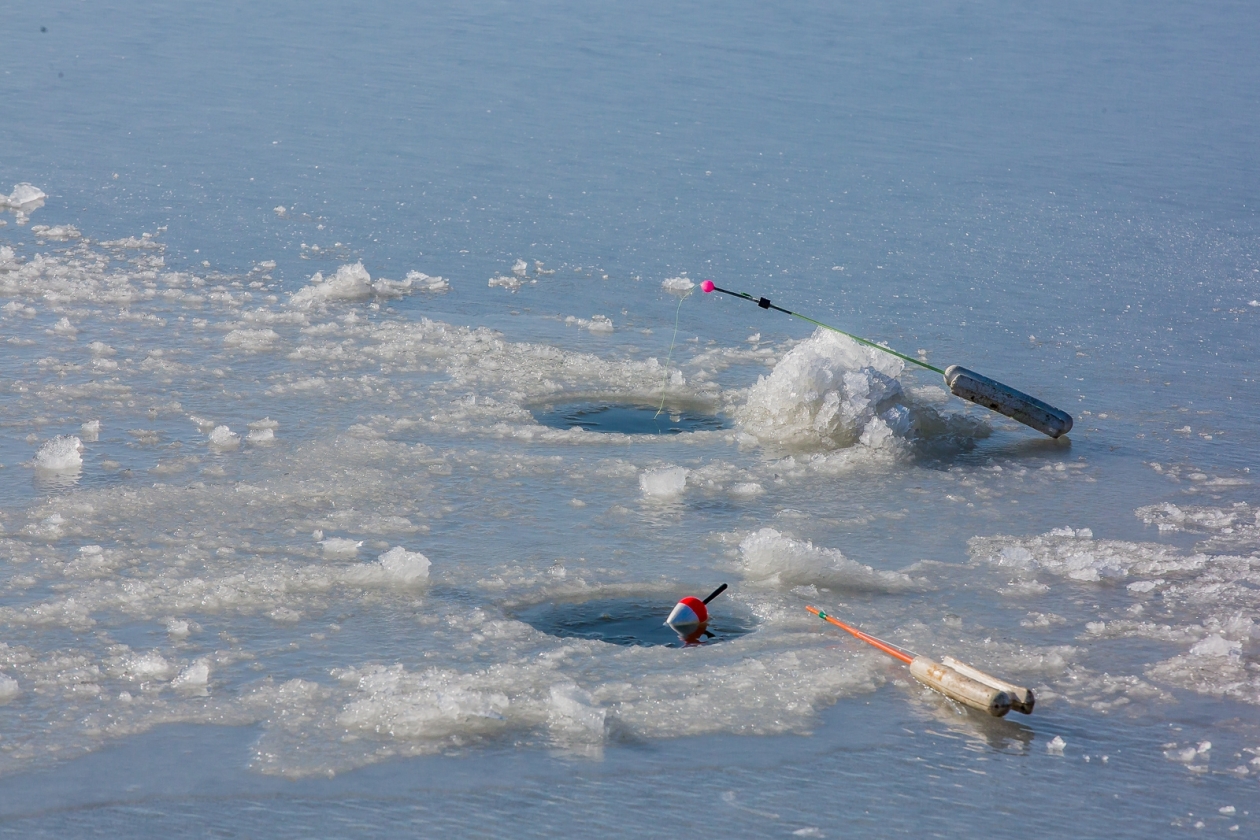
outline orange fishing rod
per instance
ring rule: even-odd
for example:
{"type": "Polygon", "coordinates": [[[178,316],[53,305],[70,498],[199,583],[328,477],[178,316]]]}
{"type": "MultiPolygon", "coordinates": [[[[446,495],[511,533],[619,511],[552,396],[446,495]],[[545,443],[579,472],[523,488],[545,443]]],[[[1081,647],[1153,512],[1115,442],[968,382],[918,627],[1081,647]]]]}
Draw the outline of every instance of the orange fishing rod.
{"type": "Polygon", "coordinates": [[[860,640],[909,665],[911,675],[919,682],[963,704],[1000,718],[1012,709],[1029,715],[1033,711],[1035,700],[1032,690],[999,679],[948,656],[938,663],[925,656],[914,654],[870,635],[835,618],[815,607],[806,605],[805,609],[810,613],[844,630],[860,640]]]}
{"type": "Polygon", "coordinates": [[[806,605],[805,609],[812,614],[848,632],[857,638],[875,647],[883,652],[909,665],[913,662],[914,657],[905,653],[889,644],[840,621],[815,607],[806,605]]]}

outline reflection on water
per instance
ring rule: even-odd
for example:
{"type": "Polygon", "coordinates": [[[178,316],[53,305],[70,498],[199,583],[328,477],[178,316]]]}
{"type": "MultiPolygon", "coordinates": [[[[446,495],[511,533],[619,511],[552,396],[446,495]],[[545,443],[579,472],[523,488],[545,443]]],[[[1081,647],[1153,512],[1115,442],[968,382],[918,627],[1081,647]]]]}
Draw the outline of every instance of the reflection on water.
{"type": "Polygon", "coordinates": [[[36,491],[42,493],[62,492],[72,489],[79,484],[82,477],[82,466],[63,470],[55,470],[35,469],[33,480],[36,491]]]}

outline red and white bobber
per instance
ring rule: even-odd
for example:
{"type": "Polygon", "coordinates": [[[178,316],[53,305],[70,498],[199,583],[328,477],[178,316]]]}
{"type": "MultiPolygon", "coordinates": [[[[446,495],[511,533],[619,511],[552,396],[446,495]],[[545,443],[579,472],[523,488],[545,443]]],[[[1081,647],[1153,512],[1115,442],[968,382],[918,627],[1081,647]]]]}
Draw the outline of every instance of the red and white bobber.
{"type": "Polygon", "coordinates": [[[684,642],[692,643],[705,633],[709,618],[707,604],[727,589],[727,584],[724,583],[703,600],[690,596],[682,598],[674,607],[665,623],[682,637],[684,642]]]}

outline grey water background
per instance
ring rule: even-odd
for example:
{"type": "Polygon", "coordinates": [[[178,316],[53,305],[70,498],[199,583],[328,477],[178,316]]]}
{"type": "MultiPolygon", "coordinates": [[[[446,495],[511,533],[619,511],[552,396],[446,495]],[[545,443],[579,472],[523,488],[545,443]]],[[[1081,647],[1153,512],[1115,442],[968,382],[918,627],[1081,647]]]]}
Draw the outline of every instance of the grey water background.
{"type": "MultiPolygon", "coordinates": [[[[1246,3],[996,4],[559,4],[117,4],[52,3],[5,9],[0,33],[0,186],[28,180],[50,195],[34,223],[75,225],[96,240],[160,230],[168,267],[241,273],[270,258],[287,289],[357,259],[374,275],[398,278],[412,268],[462,281],[419,314],[600,353],[602,338],[562,332],[550,315],[606,313],[624,328],[650,328],[662,356],[677,300],[659,294],[659,279],[682,272],[753,293],[909,352],[925,347],[933,364],[961,363],[1044,397],[1077,416],[1071,457],[1088,457],[1099,481],[1068,496],[1025,497],[1019,521],[988,527],[1028,535],[1067,523],[1118,539],[1149,539],[1132,510],[1177,494],[1149,461],[1242,477],[1256,467],[1258,236],[1260,101],[1260,11],[1246,3]],[[549,295],[508,297],[484,283],[522,257],[559,270],[549,295]]],[[[252,734],[200,726],[156,731],[79,759],[1,779],[0,831],[37,837],[89,831],[154,836],[202,829],[237,834],[543,834],[580,816],[607,830],[650,836],[669,823],[741,836],[814,829],[825,836],[1008,830],[1018,824],[1058,834],[1148,836],[1204,815],[1211,830],[1229,829],[1217,806],[1255,802],[1255,778],[1190,777],[1158,753],[1173,726],[1207,734],[1228,722],[1254,732],[1255,708],[1187,695],[1157,720],[1123,722],[1090,714],[1033,716],[1018,732],[982,730],[989,774],[960,770],[955,756],[974,744],[947,730],[908,735],[896,689],[826,709],[812,735],[752,739],[726,735],[614,747],[596,764],[530,750],[416,759],[359,770],[331,781],[259,779],[240,754],[252,734]],[[1056,733],[1111,762],[1053,763],[1041,745],[1056,733]]],[[[978,527],[927,501],[913,524],[855,532],[843,550],[909,559],[939,543],[955,556],[978,527]]],[[[804,337],[804,325],[696,296],[680,308],[680,335],[736,344],[748,334],[804,337]]],[[[5,415],[3,506],[19,507],[39,495],[13,465],[30,455],[21,418],[5,415]]],[[[1056,452],[1011,434],[973,458],[1053,459],[1056,452]]],[[[40,250],[30,233],[10,223],[0,237],[25,255],[40,250]]],[[[908,489],[896,478],[852,492],[878,498],[908,489]]],[[[1246,486],[1226,501],[1255,500],[1246,486]]]]}

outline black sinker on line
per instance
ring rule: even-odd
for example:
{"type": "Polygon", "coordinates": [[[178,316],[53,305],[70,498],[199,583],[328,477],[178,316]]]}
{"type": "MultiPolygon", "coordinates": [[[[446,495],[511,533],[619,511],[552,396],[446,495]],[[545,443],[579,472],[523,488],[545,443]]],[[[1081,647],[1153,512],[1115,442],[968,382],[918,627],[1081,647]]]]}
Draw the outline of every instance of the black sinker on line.
{"type": "Polygon", "coordinates": [[[676,434],[695,431],[718,430],[727,426],[721,417],[689,410],[666,408],[660,411],[658,406],[621,404],[598,401],[543,406],[535,409],[531,412],[539,424],[553,428],[568,429],[576,426],[592,432],[629,434],[676,434]]]}
{"type": "MultiPolygon", "coordinates": [[[[580,638],[627,646],[652,646],[683,647],[684,643],[672,629],[663,623],[675,604],[645,598],[641,599],[600,599],[579,603],[544,603],[515,611],[513,617],[544,633],[563,638],[580,638]]],[[[750,621],[721,612],[712,614],[707,629],[713,635],[699,640],[701,644],[719,642],[747,634],[755,628],[750,621]]]]}

